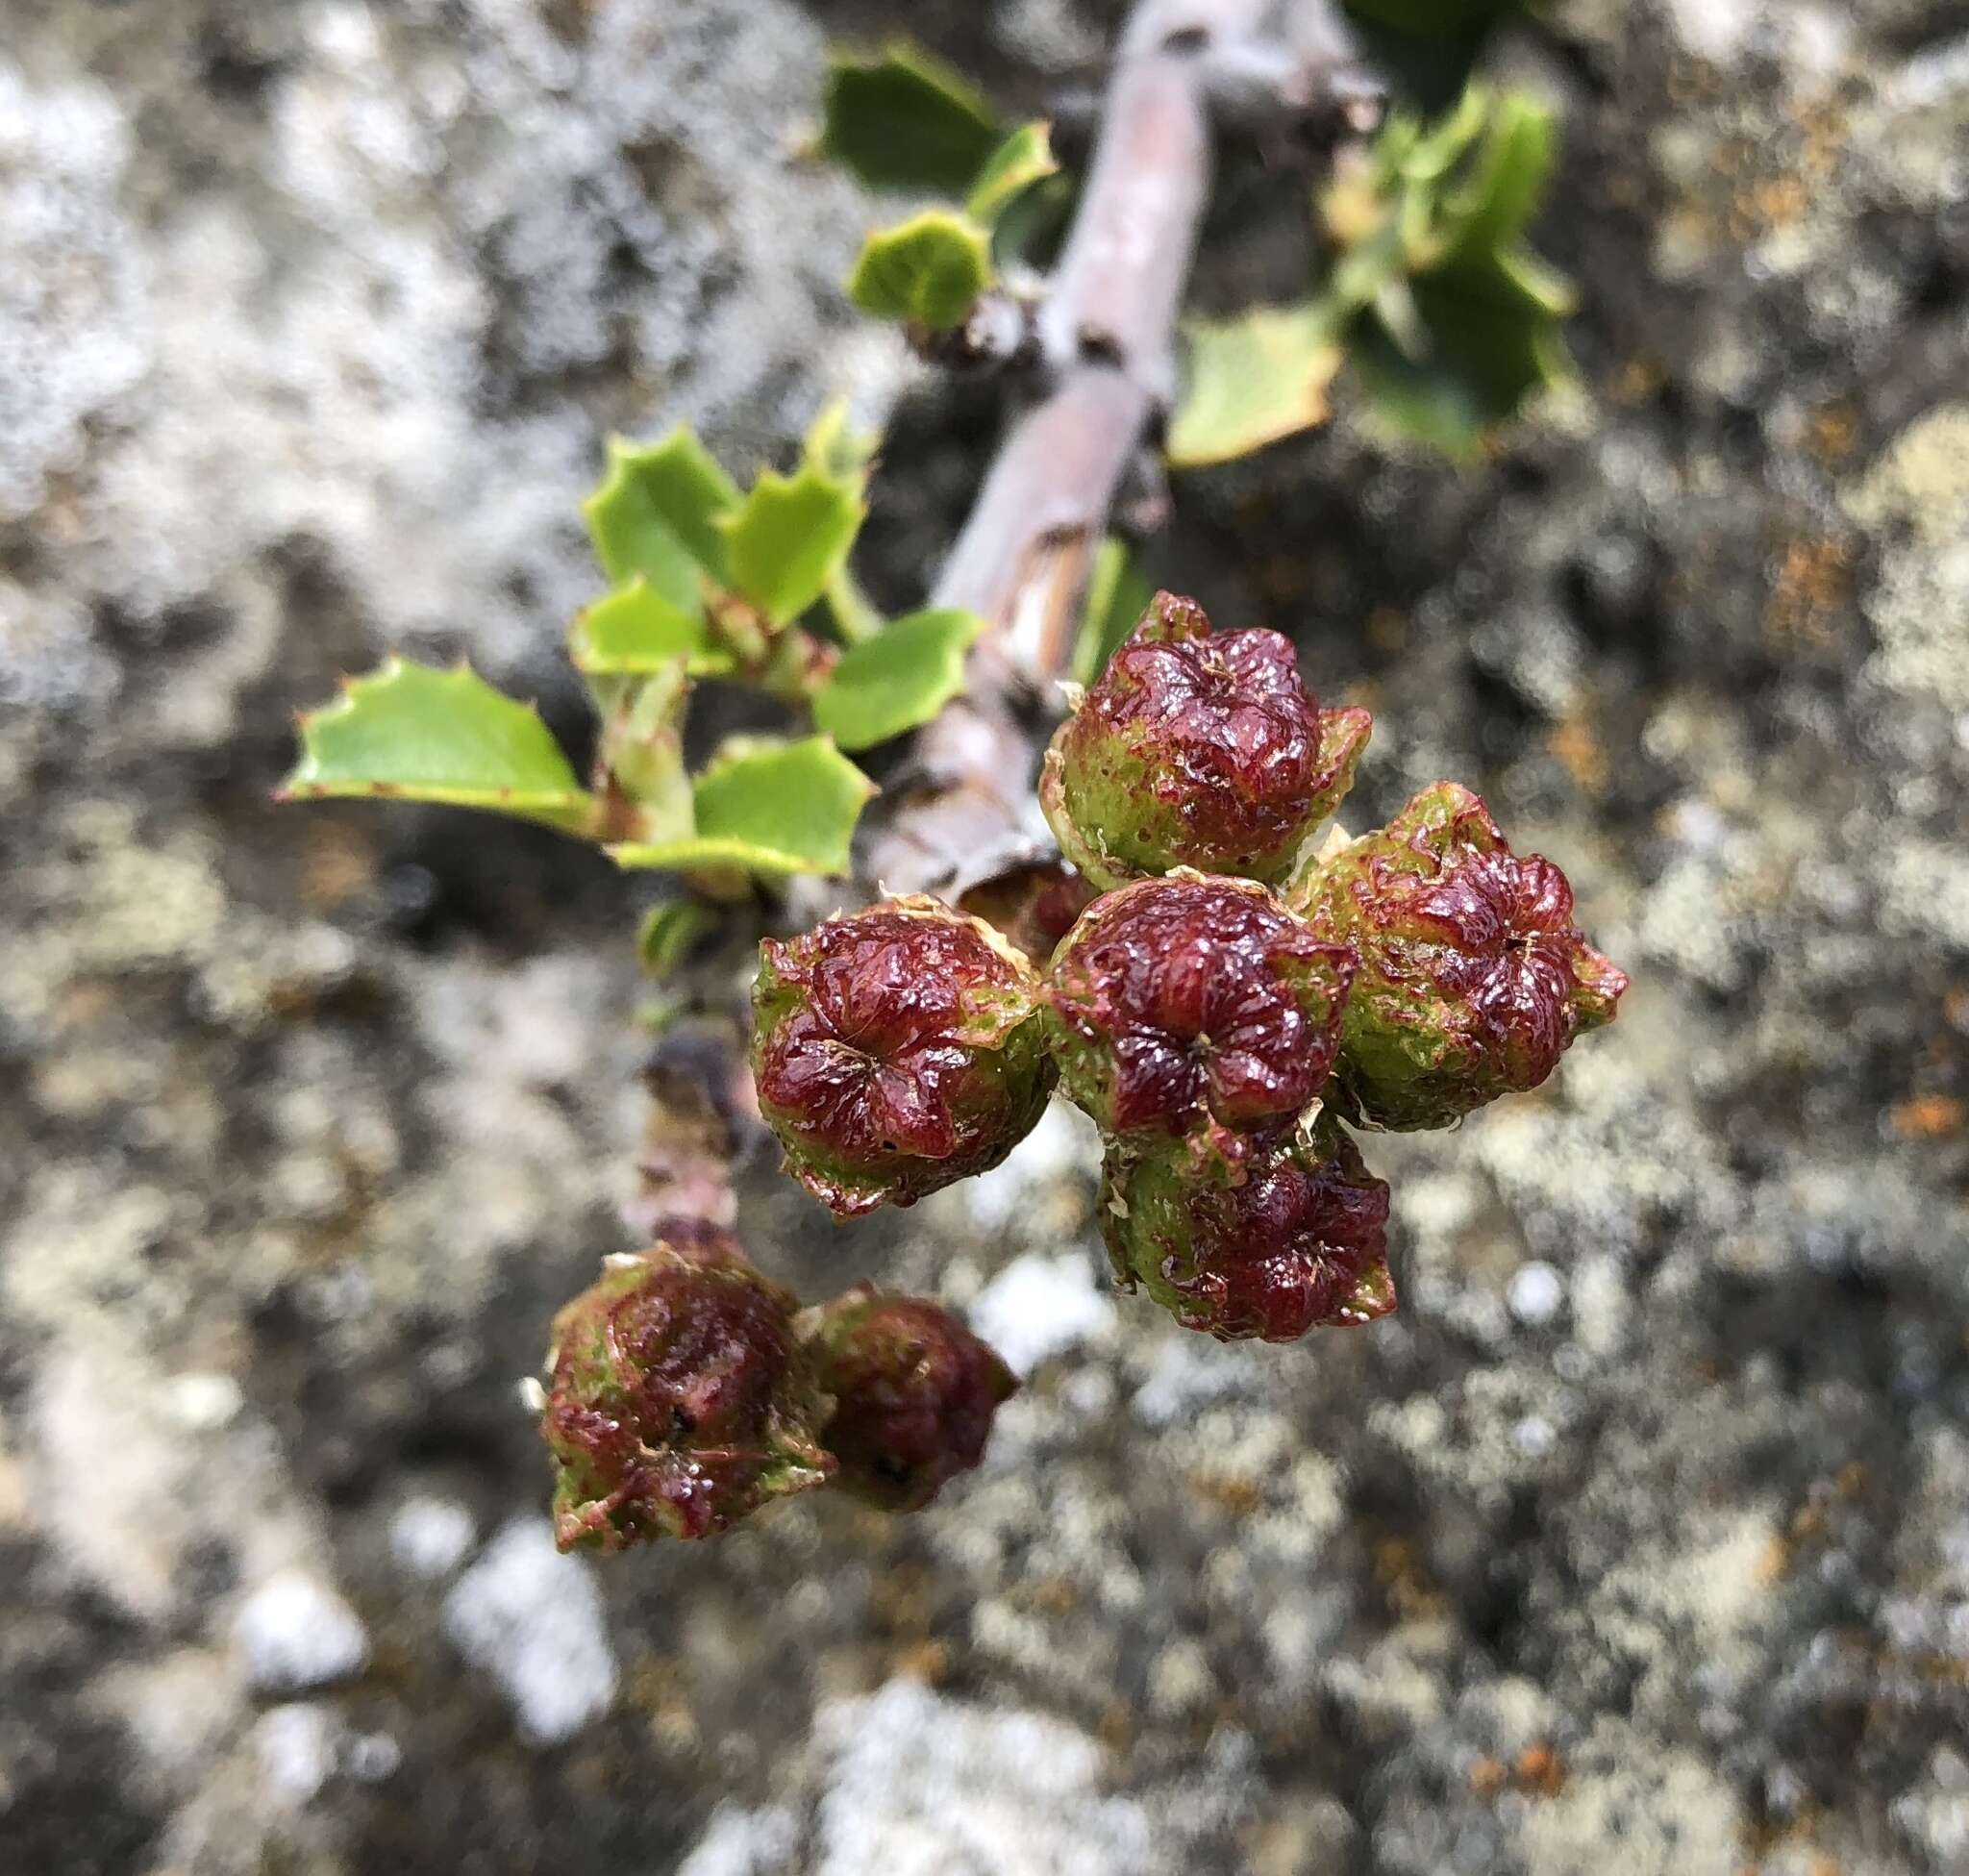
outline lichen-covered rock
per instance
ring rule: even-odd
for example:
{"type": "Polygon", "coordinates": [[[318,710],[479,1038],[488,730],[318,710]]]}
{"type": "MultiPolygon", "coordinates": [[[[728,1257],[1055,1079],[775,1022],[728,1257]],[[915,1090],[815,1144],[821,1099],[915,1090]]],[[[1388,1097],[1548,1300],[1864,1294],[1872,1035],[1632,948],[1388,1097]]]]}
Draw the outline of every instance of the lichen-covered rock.
{"type": "Polygon", "coordinates": [[[1220,1169],[1199,1166],[1180,1150],[1110,1151],[1104,1179],[1103,1231],[1118,1281],[1130,1288],[1140,1286],[1185,1327],[1205,1331],[1221,1339],[1296,1340],[1313,1327],[1359,1325],[1393,1312],[1396,1300],[1384,1252],[1390,1189],[1368,1172],[1353,1140],[1330,1119],[1267,1145],[1234,1182],[1220,1169]]]}
{"type": "Polygon", "coordinates": [[[1354,841],[1330,858],[1304,888],[1307,917],[1321,935],[1355,947],[1360,963],[1344,1015],[1334,1084],[1349,1115],[1380,1127],[1407,1130],[1444,1126],[1505,1093],[1531,1089],[1545,1081],[1575,1036],[1611,1022],[1629,979],[1573,925],[1573,892],[1562,871],[1541,856],[1514,856],[1480,798],[1458,785],[1443,782],[1416,795],[1386,828],[1354,841]]]}
{"type": "Polygon", "coordinates": [[[1319,1094],[1333,1060],[1355,962],[1348,946],[1321,939],[1261,885],[1180,871],[1164,879],[1140,881],[1105,896],[1087,910],[1056,954],[1045,983],[1063,1090],[1110,1137],[1146,1136],[1186,1139],[1197,1154],[1235,1164],[1249,1150],[1250,1137],[1293,1122],[1319,1094]]]}
{"type": "Polygon", "coordinates": [[[882,1295],[871,1286],[861,1284],[820,1311],[810,1342],[821,1385],[835,1402],[822,1438],[839,1466],[835,1482],[854,1495],[888,1512],[912,1512],[928,1506],[951,1478],[978,1465],[997,1409],[1017,1390],[1017,1380],[993,1349],[940,1306],[924,1298],[882,1295]]]}
{"type": "Polygon", "coordinates": [[[887,1202],[902,1206],[998,1163],[1037,1121],[1054,1083],[1034,981],[1026,958],[983,922],[928,898],[913,896],[830,920],[788,941],[765,940],[754,994],[753,1061],[761,1113],[784,1145],[788,1170],[839,1216],[859,1216],[887,1202]]]}
{"type": "Polygon", "coordinates": [[[1042,807],[1064,852],[1086,876],[1105,888],[1184,866],[1281,884],[1289,876],[1308,838],[1346,794],[1373,721],[1365,709],[1323,710],[1301,682],[1292,641],[1267,629],[1216,635],[1195,601],[1161,592],[1052,741],[1039,788],[1042,807]]]}
{"type": "Polygon", "coordinates": [[[672,1220],[644,1254],[609,1259],[601,1281],[558,1313],[553,1328],[542,1431],[555,1463],[554,1531],[559,1547],[618,1550],[645,1538],[714,1536],[767,1502],[824,1483],[835,1466],[815,1437],[825,1407],[810,1358],[793,1332],[796,1299],[757,1272],[730,1233],[697,1221],[672,1220]]]}

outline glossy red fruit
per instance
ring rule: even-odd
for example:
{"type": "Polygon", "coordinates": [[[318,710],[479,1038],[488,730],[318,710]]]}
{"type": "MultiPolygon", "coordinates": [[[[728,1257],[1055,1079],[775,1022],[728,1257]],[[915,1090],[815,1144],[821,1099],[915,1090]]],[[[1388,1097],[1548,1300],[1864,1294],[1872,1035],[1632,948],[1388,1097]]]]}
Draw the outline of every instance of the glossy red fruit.
{"type": "Polygon", "coordinates": [[[1225,1339],[1295,1340],[1315,1327],[1362,1325],[1395,1310],[1395,1293],[1385,1259],[1389,1188],[1368,1173],[1353,1141],[1333,1121],[1269,1142],[1250,1161],[1237,1184],[1180,1152],[1111,1150],[1106,1171],[1102,1227],[1118,1280],[1130,1289],[1139,1284],[1184,1326],[1225,1339]]]}
{"type": "Polygon", "coordinates": [[[1358,950],[1361,966],[1346,1010],[1335,1085],[1347,1113],[1392,1130],[1441,1127],[1507,1092],[1528,1090],[1545,1082],[1575,1037],[1611,1021],[1630,980],[1575,927],[1571,888],[1560,868],[1539,856],[1514,856],[1480,798],[1458,785],[1443,782],[1418,794],[1386,828],[1352,842],[1329,858],[1304,888],[1308,918],[1316,930],[1358,950]]]}
{"type": "Polygon", "coordinates": [[[542,1431],[555,1462],[554,1520],[559,1547],[613,1550],[659,1537],[696,1538],[717,1534],[770,1500],[820,1485],[835,1465],[815,1437],[824,1405],[810,1358],[793,1334],[796,1299],[757,1272],[730,1233],[697,1220],[672,1220],[644,1254],[608,1259],[601,1281],[559,1312],[553,1328],[542,1431]]]}
{"type": "Polygon", "coordinates": [[[1301,682],[1291,640],[1265,629],[1215,635],[1196,602],[1161,592],[1056,736],[1047,755],[1040,788],[1041,805],[1066,857],[1098,885],[1109,888],[1183,866],[1279,884],[1288,880],[1309,837],[1345,795],[1372,726],[1365,709],[1324,710],[1301,682]]]}
{"type": "Polygon", "coordinates": [[[839,1464],[837,1485],[885,1511],[910,1512],[926,1507],[954,1476],[978,1465],[997,1409],[1017,1390],[1017,1381],[996,1353],[941,1306],[920,1298],[883,1295],[863,1284],[821,1310],[811,1341],[822,1386],[835,1402],[822,1438],[839,1464]]]}
{"type": "Polygon", "coordinates": [[[1181,872],[1136,883],[1096,900],[1057,952],[1045,982],[1063,1089],[1111,1139],[1138,1136],[1184,1138],[1197,1154],[1235,1164],[1248,1151],[1248,1135],[1269,1133],[1296,1119],[1321,1092],[1333,1063],[1356,961],[1347,946],[1321,939],[1260,885],[1181,872]]]}
{"type": "Polygon", "coordinates": [[[789,941],[765,940],[754,994],[753,1063],[761,1113],[783,1143],[789,1171],[839,1216],[859,1216],[885,1203],[903,1205],[998,1163],[1037,1121],[1053,1084],[1034,978],[1025,958],[982,921],[922,897],[891,900],[862,913],[836,917],[789,941]]]}

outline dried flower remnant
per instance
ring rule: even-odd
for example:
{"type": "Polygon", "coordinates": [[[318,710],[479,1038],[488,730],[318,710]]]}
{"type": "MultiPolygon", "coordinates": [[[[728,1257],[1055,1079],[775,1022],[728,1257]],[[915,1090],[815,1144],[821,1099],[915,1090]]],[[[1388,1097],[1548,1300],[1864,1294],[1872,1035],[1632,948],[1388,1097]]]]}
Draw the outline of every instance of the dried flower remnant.
{"type": "Polygon", "coordinates": [[[825,1405],[808,1355],[793,1334],[794,1298],[756,1271],[732,1235],[701,1220],[671,1220],[641,1255],[608,1259],[601,1281],[561,1310],[555,1320],[541,1429],[555,1463],[554,1520],[559,1547],[618,1550],[642,1539],[714,1536],[770,1500],[823,1484],[835,1466],[815,1437],[825,1405]]]}
{"type": "Polygon", "coordinates": [[[1142,1134],[1185,1138],[1197,1153],[1234,1164],[1247,1154],[1250,1136],[1294,1122],[1319,1095],[1333,1060],[1355,962],[1349,948],[1321,939],[1260,885],[1180,871],[1164,879],[1138,882],[1097,900],[1055,956],[1046,986],[1064,1091],[1111,1138],[1142,1134]]]}
{"type": "Polygon", "coordinates": [[[863,1284],[820,1310],[810,1341],[821,1383],[835,1404],[822,1438],[838,1463],[837,1485],[884,1511],[911,1512],[928,1506],[951,1478],[979,1464],[996,1410],[1017,1390],[1017,1381],[997,1354],[940,1306],[922,1298],[885,1296],[863,1284]]]}
{"type": "Polygon", "coordinates": [[[1117,1278],[1128,1288],[1140,1285],[1184,1326],[1230,1339],[1296,1340],[1314,1327],[1361,1325],[1394,1311],[1396,1297],[1385,1259],[1389,1188],[1367,1172],[1353,1139],[1330,1120],[1267,1144],[1236,1183],[1175,1151],[1110,1151],[1105,1177],[1103,1229],[1117,1278]]]}
{"type": "Polygon", "coordinates": [[[831,919],[792,940],[765,940],[754,994],[754,1063],[761,1113],[782,1140],[789,1171],[839,1216],[859,1216],[885,1203],[903,1205],[998,1163],[1037,1121],[1054,1083],[1034,980],[1025,957],[984,923],[928,897],[891,900],[865,912],[831,919]]]}
{"type": "Polygon", "coordinates": [[[1322,935],[1354,945],[1361,963],[1345,1013],[1335,1086],[1344,1112],[1367,1123],[1401,1130],[1443,1127],[1506,1092],[1529,1090],[1545,1082],[1575,1037],[1611,1021],[1630,980],[1573,925],[1573,892],[1562,871],[1540,856],[1514,856],[1479,797],[1458,785],[1443,782],[1416,795],[1387,827],[1340,848],[1309,881],[1304,892],[1308,919],[1322,935]]]}
{"type": "Polygon", "coordinates": [[[1291,640],[1265,629],[1215,635],[1196,602],[1161,592],[1053,740],[1040,784],[1040,803],[1067,857],[1090,879],[1107,888],[1183,866],[1280,884],[1289,877],[1308,839],[1345,796],[1373,721],[1365,709],[1322,710],[1301,682],[1291,640]]]}

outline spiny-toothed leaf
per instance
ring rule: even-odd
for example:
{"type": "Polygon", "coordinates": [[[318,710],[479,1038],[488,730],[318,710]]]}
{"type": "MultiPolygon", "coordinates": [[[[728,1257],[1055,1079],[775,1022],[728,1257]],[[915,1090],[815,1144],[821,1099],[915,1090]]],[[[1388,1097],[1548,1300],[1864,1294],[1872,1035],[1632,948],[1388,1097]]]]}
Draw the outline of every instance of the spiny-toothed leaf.
{"type": "Polygon", "coordinates": [[[642,921],[637,939],[637,957],[645,973],[660,979],[673,973],[686,959],[701,939],[709,936],[720,922],[718,912],[696,897],[665,901],[652,909],[642,921]]]}
{"type": "Polygon", "coordinates": [[[1036,120],[1020,127],[993,152],[969,191],[964,204],[967,216],[977,224],[989,230],[1016,197],[1037,183],[1059,172],[1060,165],[1051,147],[1049,124],[1036,120]]]}
{"type": "Polygon", "coordinates": [[[870,188],[935,191],[957,199],[970,188],[1004,134],[988,105],[960,77],[914,46],[896,42],[870,63],[837,58],[830,62],[819,152],[845,165],[870,188]]]}
{"type": "Polygon", "coordinates": [[[1328,307],[1311,303],[1291,307],[1259,309],[1225,321],[1198,321],[1187,327],[1188,365],[1185,391],[1169,430],[1167,451],[1172,465],[1193,466],[1229,461],[1324,421],[1329,412],[1328,389],[1342,358],[1328,307]]]}
{"type": "Polygon", "coordinates": [[[930,332],[945,331],[961,324],[992,279],[987,233],[960,214],[935,209],[867,236],[846,285],[850,296],[861,310],[879,318],[913,322],[930,332]]]}
{"type": "Polygon", "coordinates": [[[791,478],[770,471],[761,473],[739,508],[717,521],[725,537],[732,585],[776,627],[784,627],[815,602],[845,559],[867,510],[861,498],[862,478],[832,475],[810,460],[791,478]]]}
{"type": "Polygon", "coordinates": [[[656,591],[641,575],[621,585],[578,614],[570,633],[570,655],[575,665],[586,675],[649,674],[684,660],[692,676],[725,676],[736,667],[730,650],[714,642],[703,611],[683,612],[656,591]]]}
{"type": "Polygon", "coordinates": [[[1097,682],[1112,655],[1149,607],[1154,591],[1138,569],[1124,541],[1109,535],[1097,551],[1089,576],[1081,630],[1075,645],[1074,680],[1086,688],[1097,682]]]}
{"type": "Polygon", "coordinates": [[[847,872],[853,828],[876,787],[824,736],[789,742],[756,739],[731,746],[699,776],[694,791],[697,836],[687,840],[611,846],[610,853],[623,866],[689,872],[743,871],[767,875],[817,874],[835,877],[847,872]]]}
{"type": "Polygon", "coordinates": [[[610,440],[608,476],[583,506],[599,559],[612,581],[623,582],[640,573],[663,598],[683,612],[700,611],[701,572],[722,582],[728,580],[725,541],[715,523],[739,504],[737,488],[691,434],[680,425],[654,444],[638,445],[618,437],[610,440]]]}
{"type": "Polygon", "coordinates": [[[901,618],[845,652],[811,702],[816,725],[845,750],[862,750],[930,721],[963,686],[965,655],[984,626],[981,617],[963,611],[925,611],[901,618]]]}
{"type": "Polygon", "coordinates": [[[444,671],[392,657],[371,675],[345,681],[342,696],[300,719],[302,757],[279,791],[283,798],[368,797],[408,799],[494,811],[579,833],[590,828],[597,804],[581,786],[569,762],[534,709],[502,694],[463,665],[444,671]]]}

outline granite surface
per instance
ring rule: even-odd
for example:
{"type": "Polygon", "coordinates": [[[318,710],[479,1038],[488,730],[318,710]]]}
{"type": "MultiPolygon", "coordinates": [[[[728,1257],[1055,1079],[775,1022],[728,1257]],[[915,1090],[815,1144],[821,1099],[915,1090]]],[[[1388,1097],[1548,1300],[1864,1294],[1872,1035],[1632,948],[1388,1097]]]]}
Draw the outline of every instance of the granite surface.
{"type": "MultiPolygon", "coordinates": [[[[866,576],[894,604],[919,592],[985,461],[989,397],[942,388],[848,313],[836,285],[873,205],[797,155],[828,34],[910,27],[1028,103],[1097,50],[1114,9],[698,0],[6,0],[0,97],[0,1866],[78,1876],[405,1871],[975,1876],[1173,1872],[1882,1876],[1969,1870],[1969,13],[1921,0],[1571,0],[1506,62],[1564,111],[1566,157],[1539,240],[1581,283],[1581,385],[1465,472],[1377,437],[1351,397],[1320,438],[1183,484],[1153,566],[1230,621],[1293,630],[1323,690],[1380,713],[1357,817],[1450,774],[1574,874],[1589,929],[1637,978],[1625,1013],[1540,1095],[1369,1154],[1394,1184],[1399,1317],[1282,1350],[1190,1338],[1098,1277],[1089,1138],[1057,1113],[1001,1172],[902,1215],[837,1232],[763,1168],[745,1190],[744,1228],[763,1263],[816,1291],[871,1274],[973,1310],[1028,1377],[981,1473],[910,1520],[803,1499],[721,1542],[589,1563],[551,1551],[539,1448],[514,1395],[554,1309],[615,1248],[639,1110],[631,920],[648,889],[554,836],[431,811],[274,810],[293,710],[387,649],[470,658],[585,736],[558,635],[595,586],[576,511],[608,434],[690,417],[738,464],[781,453],[831,390],[890,425],[866,576]]],[[[1211,242],[1208,290],[1275,287],[1293,180],[1234,174],[1211,242]]]]}

